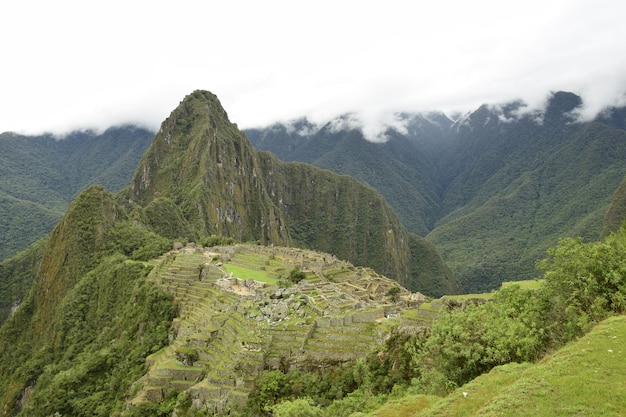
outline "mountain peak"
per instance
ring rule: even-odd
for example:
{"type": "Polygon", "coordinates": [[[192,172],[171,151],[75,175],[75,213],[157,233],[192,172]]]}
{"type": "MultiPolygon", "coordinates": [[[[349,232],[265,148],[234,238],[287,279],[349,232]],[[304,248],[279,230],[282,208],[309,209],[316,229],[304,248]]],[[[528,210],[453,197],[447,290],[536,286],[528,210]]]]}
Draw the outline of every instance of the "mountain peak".
{"type": "Polygon", "coordinates": [[[288,243],[287,231],[281,230],[281,217],[268,195],[264,183],[257,178],[260,171],[255,151],[243,133],[231,122],[216,96],[207,91],[198,90],[187,96],[162,124],[160,129],[141,161],[131,181],[129,201],[160,213],[157,217],[151,216],[153,230],[172,238],[185,236],[169,236],[173,224],[180,225],[179,233],[189,232],[188,238],[213,234],[229,236],[241,241],[258,240],[264,243],[284,244],[288,243]]]}
{"type": "Polygon", "coordinates": [[[552,94],[548,100],[547,106],[545,112],[544,121],[560,121],[564,117],[572,119],[572,113],[583,104],[581,97],[571,92],[566,92],[560,91],[552,94]]]}
{"type": "Polygon", "coordinates": [[[409,287],[435,294],[458,291],[458,286],[434,249],[426,246],[417,236],[410,237],[395,214],[378,193],[349,177],[342,177],[312,166],[283,163],[270,154],[257,151],[235,124],[231,123],[216,96],[208,92],[198,90],[187,96],[164,122],[134,174],[126,199],[153,231],[166,237],[196,239],[211,235],[227,236],[239,241],[286,246],[297,245],[331,253],[358,265],[367,265],[409,287]],[[423,277],[411,272],[411,264],[424,271],[430,268],[422,260],[433,255],[436,273],[429,270],[423,277]],[[434,286],[427,291],[423,288],[432,277],[434,286]],[[409,247],[414,238],[421,241],[409,247]],[[439,277],[451,278],[445,284],[439,277]]]}

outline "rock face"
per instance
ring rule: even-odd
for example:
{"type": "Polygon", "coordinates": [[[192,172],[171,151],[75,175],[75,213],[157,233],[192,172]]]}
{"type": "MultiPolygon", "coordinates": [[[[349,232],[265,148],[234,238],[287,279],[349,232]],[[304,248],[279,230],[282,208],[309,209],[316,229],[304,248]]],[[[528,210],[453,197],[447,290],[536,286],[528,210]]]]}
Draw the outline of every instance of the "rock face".
{"type": "Polygon", "coordinates": [[[433,246],[404,228],[393,211],[376,191],[346,176],[341,176],[301,163],[283,163],[268,152],[257,152],[236,125],[231,123],[216,97],[207,91],[197,91],[185,98],[163,123],[151,146],[142,159],[134,175],[125,199],[131,207],[141,207],[144,221],[158,233],[172,238],[185,236],[191,239],[212,234],[228,236],[240,241],[256,241],[266,245],[298,246],[327,252],[358,265],[368,266],[396,280],[406,287],[433,295],[459,292],[458,284],[433,246]]]}

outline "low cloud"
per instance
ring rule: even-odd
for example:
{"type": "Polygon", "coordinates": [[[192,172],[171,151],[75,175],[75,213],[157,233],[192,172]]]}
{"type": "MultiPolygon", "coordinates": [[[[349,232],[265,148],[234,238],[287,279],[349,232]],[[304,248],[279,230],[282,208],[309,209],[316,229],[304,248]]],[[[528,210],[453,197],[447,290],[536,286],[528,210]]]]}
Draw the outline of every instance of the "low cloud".
{"type": "Polygon", "coordinates": [[[60,133],[73,129],[104,129],[110,125],[132,122],[155,130],[186,95],[197,89],[207,89],[218,95],[231,120],[246,129],[304,117],[318,125],[351,113],[351,119],[340,122],[360,127],[369,140],[382,141],[388,128],[403,131],[406,127],[396,113],[442,111],[449,115],[471,111],[483,104],[496,105],[520,98],[528,105],[522,111],[541,109],[550,91],[570,91],[584,98],[578,117],[590,119],[607,106],[626,105],[626,56],[623,52],[626,27],[622,22],[626,5],[615,1],[556,0],[549,2],[536,0],[506,5],[494,0],[461,1],[443,0],[418,7],[404,0],[389,0],[384,6],[348,0],[340,3],[323,0],[306,7],[279,0],[262,3],[239,0],[218,5],[186,0],[174,6],[137,1],[131,5],[115,0],[86,7],[69,0],[60,0],[53,5],[37,0],[41,13],[32,15],[32,3],[10,2],[0,5],[2,16],[12,16],[0,28],[2,39],[12,39],[3,50],[3,75],[0,79],[0,131],[39,133],[45,131],[60,133]]]}

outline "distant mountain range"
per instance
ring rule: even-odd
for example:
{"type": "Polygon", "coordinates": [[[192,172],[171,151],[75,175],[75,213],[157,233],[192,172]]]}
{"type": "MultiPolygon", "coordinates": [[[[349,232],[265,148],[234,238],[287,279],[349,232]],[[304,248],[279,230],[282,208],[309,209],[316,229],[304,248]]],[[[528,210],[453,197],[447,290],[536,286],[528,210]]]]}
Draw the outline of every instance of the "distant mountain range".
{"type": "Polygon", "coordinates": [[[10,133],[0,133],[0,260],[12,256],[49,232],[63,215],[69,204],[89,184],[101,184],[114,193],[127,185],[138,162],[153,138],[154,133],[142,128],[128,125],[113,127],[101,133],[90,131],[74,132],[60,139],[51,135],[27,136],[10,133]]]}
{"type": "MultiPolygon", "coordinates": [[[[575,111],[582,105],[581,98],[572,93],[558,92],[552,95],[544,111],[525,112],[524,103],[516,102],[495,106],[484,106],[454,121],[439,113],[397,115],[405,127],[404,131],[388,129],[386,143],[368,143],[359,130],[346,130],[341,122],[331,122],[321,127],[313,125],[304,119],[287,124],[277,124],[261,129],[251,129],[244,131],[256,148],[270,150],[285,161],[301,161],[352,176],[376,188],[392,206],[408,229],[427,238],[436,245],[466,291],[487,291],[497,287],[502,281],[533,278],[536,274],[533,263],[562,237],[580,236],[593,241],[599,236],[613,195],[626,173],[626,108],[608,109],[593,121],[578,122],[575,111]]],[[[624,214],[615,216],[614,223],[620,223],[624,214]]]]}
{"type": "MultiPolygon", "coordinates": [[[[609,108],[593,121],[578,122],[575,115],[582,102],[579,96],[564,91],[552,95],[545,110],[528,112],[520,101],[481,108],[453,120],[439,112],[398,114],[398,121],[405,129],[388,129],[386,143],[369,143],[358,129],[348,129],[341,117],[322,126],[314,125],[305,119],[243,131],[257,149],[270,151],[283,160],[304,162],[342,174],[350,175],[380,192],[409,231],[425,237],[435,245],[460,281],[464,291],[483,291],[495,288],[504,280],[531,278],[535,276],[534,262],[562,237],[576,235],[591,240],[619,225],[626,216],[626,206],[619,198],[625,191],[616,194],[614,207],[608,212],[611,199],[626,174],[626,108],[609,108]]],[[[116,191],[128,184],[132,172],[153,137],[153,133],[133,126],[111,128],[100,135],[90,132],[75,132],[60,140],[50,136],[26,137],[4,132],[0,138],[0,260],[16,253],[52,229],[74,196],[88,184],[101,183],[109,190],[116,191]]]]}

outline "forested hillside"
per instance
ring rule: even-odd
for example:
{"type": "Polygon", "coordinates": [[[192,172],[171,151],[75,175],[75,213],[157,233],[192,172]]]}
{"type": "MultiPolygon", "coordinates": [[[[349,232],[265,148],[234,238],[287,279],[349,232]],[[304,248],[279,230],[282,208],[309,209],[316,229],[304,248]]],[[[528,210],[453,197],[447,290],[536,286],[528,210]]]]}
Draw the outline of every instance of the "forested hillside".
{"type": "MultiPolygon", "coordinates": [[[[320,128],[301,120],[291,125],[278,124],[264,129],[252,129],[245,132],[256,147],[271,150],[284,159],[304,161],[344,174],[348,174],[376,188],[394,209],[407,227],[434,243],[467,292],[483,291],[497,288],[502,281],[532,278],[536,273],[534,262],[561,237],[577,235],[591,241],[599,236],[612,197],[626,173],[626,135],[623,109],[609,109],[594,121],[578,122],[574,113],[582,104],[580,97],[570,93],[553,93],[544,111],[525,112],[523,103],[515,102],[497,106],[484,106],[454,121],[439,113],[398,115],[406,127],[405,132],[389,129],[386,143],[368,143],[358,130],[341,130],[342,123],[332,122],[320,128]]],[[[620,221],[614,220],[613,231],[620,221]]]]}
{"type": "MultiPolygon", "coordinates": [[[[269,150],[285,161],[302,161],[354,177],[375,188],[393,208],[409,231],[425,237],[436,246],[468,292],[496,289],[502,280],[525,279],[535,275],[534,262],[562,236],[580,236],[593,240],[602,230],[605,216],[611,230],[616,230],[623,218],[619,203],[607,214],[612,197],[619,199],[617,188],[626,173],[625,109],[610,108],[591,122],[577,122],[574,114],[582,100],[572,93],[554,93],[545,111],[525,112],[523,103],[515,102],[497,106],[485,106],[453,121],[441,113],[414,114],[406,113],[397,115],[406,128],[403,132],[389,128],[386,143],[368,143],[358,130],[344,130],[339,119],[319,128],[304,119],[288,124],[276,124],[267,128],[246,130],[246,135],[257,148],[269,150]]],[[[43,236],[52,228],[76,193],[90,183],[101,183],[114,192],[126,185],[131,173],[153,135],[145,130],[127,126],[108,130],[101,135],[85,132],[72,134],[59,141],[49,136],[28,138],[6,133],[2,135],[0,205],[0,259],[16,253],[43,236]]]]}
{"type": "MultiPolygon", "coordinates": [[[[459,291],[458,284],[432,243],[408,231],[378,192],[351,178],[298,162],[282,162],[272,154],[254,149],[211,93],[199,90],[186,97],[164,122],[136,168],[129,186],[114,194],[97,184],[79,193],[49,236],[0,265],[2,324],[0,328],[0,416],[34,416],[60,415],[127,416],[276,415],[348,416],[356,412],[388,413],[399,401],[413,412],[439,413],[463,391],[455,391],[495,368],[493,383],[525,387],[529,380],[521,369],[541,376],[542,386],[534,387],[539,401],[547,394],[585,410],[595,404],[611,413],[621,406],[583,384],[568,392],[559,381],[563,361],[544,367],[524,364],[503,369],[509,363],[535,362],[582,336],[603,319],[626,312],[626,225],[599,241],[585,243],[582,238],[562,238],[539,264],[541,279],[528,288],[510,285],[490,294],[434,299],[423,296],[459,291]]],[[[606,180],[617,167],[623,131],[600,122],[582,125],[567,124],[576,140],[558,141],[557,134],[528,138],[533,146],[510,143],[503,145],[518,160],[549,145],[554,155],[547,168],[484,156],[490,164],[460,160],[446,190],[453,189],[470,214],[500,200],[504,219],[538,193],[556,196],[564,218],[590,210],[567,199],[570,194],[594,193],[604,185],[598,180],[571,179],[581,190],[565,190],[556,182],[598,169],[606,180]],[[454,182],[479,165],[484,170],[464,187],[454,182]],[[504,195],[490,196],[489,183],[506,184],[504,195]],[[579,155],[575,162],[558,161],[558,151],[579,155]],[[521,170],[509,184],[504,173],[521,170]]],[[[461,131],[489,127],[490,109],[449,128],[461,131]]],[[[595,363],[596,376],[604,385],[620,375],[615,362],[595,363]]],[[[610,334],[596,345],[611,355],[622,352],[613,342],[624,330],[613,326],[610,334]]],[[[471,216],[442,199],[440,207],[452,219],[444,223],[466,222],[471,216]]],[[[484,388],[469,392],[477,403],[502,408],[502,402],[490,402],[497,393],[484,388]]],[[[567,370],[589,375],[587,362],[572,361],[567,370]]],[[[453,141],[428,163],[440,169],[453,141]]],[[[565,116],[560,109],[543,115],[544,127],[565,116]]],[[[569,412],[547,402],[545,415],[569,412]]],[[[535,217],[552,206],[535,203],[535,217]]],[[[479,145],[469,136],[463,141],[468,150],[479,145]]],[[[562,105],[575,102],[575,96],[564,95],[562,105]]],[[[597,362],[595,352],[584,357],[597,362]]],[[[349,140],[362,140],[352,131],[349,140]]],[[[593,332],[587,341],[597,343],[593,332]]],[[[614,318],[607,326],[622,323],[614,318]]]]}
{"type": "Polygon", "coordinates": [[[293,245],[327,252],[358,265],[368,266],[385,275],[396,280],[409,289],[435,294],[458,291],[458,285],[433,245],[406,230],[394,212],[377,192],[347,176],[342,176],[304,164],[282,162],[269,153],[257,152],[238,128],[228,120],[226,113],[215,96],[207,92],[197,91],[186,98],[164,123],[138,166],[129,188],[124,194],[131,207],[136,204],[143,206],[148,223],[154,231],[168,237],[182,236],[192,238],[214,234],[228,236],[241,241],[257,241],[262,244],[293,245]]]}
{"type": "MultiPolygon", "coordinates": [[[[155,266],[154,260],[171,248],[175,238],[182,241],[215,242],[239,240],[284,246],[296,243],[317,250],[328,250],[329,255],[307,255],[319,265],[329,261],[332,268],[314,267],[300,259],[287,270],[282,270],[264,305],[249,304],[255,311],[283,297],[284,288],[307,277],[300,269],[308,268],[312,280],[321,280],[321,285],[310,291],[311,312],[326,317],[336,309],[340,323],[366,319],[372,340],[376,340],[374,318],[384,319],[387,296],[391,301],[408,292],[395,283],[437,294],[458,292],[458,284],[432,245],[407,231],[377,191],[347,177],[302,164],[281,162],[269,153],[258,153],[229,119],[215,96],[205,91],[197,91],[186,97],[165,121],[135,171],[130,186],[113,195],[100,185],[91,186],[78,195],[47,239],[2,264],[2,309],[5,320],[0,330],[0,414],[5,415],[107,415],[124,410],[140,386],[134,385],[146,371],[146,358],[167,346],[175,314],[185,311],[181,299],[176,310],[170,296],[145,279],[155,266]],[[353,304],[348,292],[330,291],[333,284],[352,279],[362,284],[346,283],[346,289],[362,298],[361,306],[353,304]],[[375,313],[352,318],[350,312],[363,309],[375,298],[383,302],[375,313]],[[348,263],[341,263],[335,256],[353,260],[372,270],[361,272],[348,263]],[[374,270],[389,274],[395,281],[379,276],[374,270]]],[[[205,296],[219,300],[216,321],[222,327],[227,310],[240,308],[236,303],[225,305],[224,297],[211,290],[205,296]]],[[[204,263],[193,266],[185,287],[202,278],[203,270],[213,266],[204,263]]],[[[262,369],[281,366],[283,359],[262,358],[262,369]]],[[[244,364],[225,363],[232,373],[247,372],[244,364]]],[[[318,324],[303,319],[308,327],[312,339],[318,324]]],[[[275,259],[269,256],[259,270],[267,271],[275,259]]],[[[199,335],[202,344],[211,340],[211,329],[204,329],[210,334],[199,335]]],[[[279,322],[283,320],[280,310],[269,312],[279,322]]],[[[219,332],[237,332],[232,323],[219,332]]],[[[174,282],[172,288],[178,296],[179,283],[174,282]]],[[[253,372],[248,378],[253,384],[257,375],[253,372]]],[[[297,346],[286,346],[288,352],[296,351],[297,346]]],[[[194,357],[188,347],[182,354],[194,357]]],[[[233,279],[233,272],[223,277],[233,279]]]]}
{"type": "Polygon", "coordinates": [[[133,126],[118,126],[99,133],[88,131],[71,133],[62,138],[50,135],[26,136],[10,133],[0,133],[0,260],[15,254],[50,232],[77,194],[91,184],[101,184],[111,191],[115,192],[126,186],[140,158],[154,136],[153,132],[133,126]]]}

